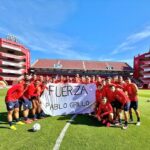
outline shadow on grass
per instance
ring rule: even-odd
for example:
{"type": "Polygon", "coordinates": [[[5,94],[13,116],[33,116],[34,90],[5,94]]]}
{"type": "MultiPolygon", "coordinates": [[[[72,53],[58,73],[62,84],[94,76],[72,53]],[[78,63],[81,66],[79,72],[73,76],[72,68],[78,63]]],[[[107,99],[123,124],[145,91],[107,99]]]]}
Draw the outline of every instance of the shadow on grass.
{"type": "Polygon", "coordinates": [[[118,125],[118,126],[113,124],[109,127],[114,128],[122,128],[122,125],[118,125]]]}
{"type": "Polygon", "coordinates": [[[56,120],[67,120],[71,119],[72,115],[63,115],[65,116],[61,116],[56,120]]]}
{"type": "Polygon", "coordinates": [[[128,124],[136,125],[136,122],[128,122],[128,124]]]}
{"type": "Polygon", "coordinates": [[[0,124],[6,124],[7,122],[7,112],[0,112],[0,124]]]}
{"type": "Polygon", "coordinates": [[[34,132],[33,129],[29,129],[26,131],[30,132],[34,132]]]}
{"type": "Polygon", "coordinates": [[[102,123],[98,121],[95,117],[91,116],[90,116],[86,114],[87,115],[78,115],[72,123],[71,121],[71,124],[78,125],[84,125],[91,126],[100,127],[105,125],[100,124],[102,123]]]}
{"type": "MultiPolygon", "coordinates": [[[[8,124],[7,117],[7,112],[0,112],[0,124],[8,124]]],[[[19,115],[21,119],[21,117],[23,116],[19,115]]]]}
{"type": "Polygon", "coordinates": [[[61,116],[57,119],[60,120],[66,120],[66,122],[70,122],[71,124],[80,125],[95,126],[100,127],[98,126],[103,126],[97,119],[92,116],[86,115],[87,114],[83,115],[77,115],[77,117],[72,121],[70,121],[70,120],[72,116],[73,115],[61,116]]]}
{"type": "Polygon", "coordinates": [[[33,133],[41,132],[39,130],[37,131],[32,130],[34,129],[29,129],[26,131],[33,133]]]}
{"type": "Polygon", "coordinates": [[[8,127],[4,126],[0,126],[0,129],[11,129],[8,127]]]}
{"type": "Polygon", "coordinates": [[[0,129],[9,129],[7,119],[7,112],[0,112],[0,129]],[[3,126],[3,125],[7,125],[8,126],[3,126]]]}

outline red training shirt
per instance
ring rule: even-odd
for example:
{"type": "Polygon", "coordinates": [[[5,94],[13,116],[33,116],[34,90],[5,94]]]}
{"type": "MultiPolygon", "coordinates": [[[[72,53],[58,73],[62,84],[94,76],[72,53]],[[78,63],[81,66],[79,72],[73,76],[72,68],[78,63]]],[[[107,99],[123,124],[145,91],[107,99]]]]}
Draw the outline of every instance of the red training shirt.
{"type": "Polygon", "coordinates": [[[19,83],[20,84],[17,84],[11,87],[7,92],[5,99],[6,102],[13,102],[19,99],[20,97],[21,99],[21,95],[22,96],[24,91],[24,87],[23,84],[19,83]]]}

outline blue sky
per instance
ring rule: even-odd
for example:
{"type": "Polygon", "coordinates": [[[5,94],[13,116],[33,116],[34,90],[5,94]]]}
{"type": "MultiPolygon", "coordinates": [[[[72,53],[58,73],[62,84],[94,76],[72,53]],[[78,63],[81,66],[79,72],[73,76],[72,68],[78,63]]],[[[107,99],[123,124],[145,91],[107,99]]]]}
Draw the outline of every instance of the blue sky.
{"type": "Polygon", "coordinates": [[[150,47],[150,0],[0,0],[0,37],[6,37],[7,34],[11,34],[16,35],[20,42],[30,49],[32,62],[40,58],[47,58],[76,59],[108,61],[125,61],[132,65],[134,56],[140,53],[147,52],[150,47]]]}

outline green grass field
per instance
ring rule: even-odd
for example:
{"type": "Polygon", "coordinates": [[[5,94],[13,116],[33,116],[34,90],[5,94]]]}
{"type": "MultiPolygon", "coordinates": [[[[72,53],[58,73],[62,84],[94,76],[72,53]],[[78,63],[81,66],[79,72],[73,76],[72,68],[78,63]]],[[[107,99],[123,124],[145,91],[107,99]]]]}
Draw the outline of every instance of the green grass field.
{"type": "MultiPolygon", "coordinates": [[[[134,124],[130,124],[128,130],[122,130],[121,128],[113,127],[108,128],[104,127],[101,127],[99,123],[93,118],[89,116],[85,115],[78,115],[75,120],[70,126],[64,138],[60,147],[61,150],[109,150],[150,150],[150,102],[147,102],[148,99],[150,99],[150,91],[146,90],[139,90],[139,107],[141,114],[141,125],[142,126],[138,127],[134,124]]],[[[38,132],[31,132],[30,130],[33,124],[21,126],[17,126],[17,131],[13,131],[8,128],[7,120],[6,115],[7,117],[6,109],[4,101],[5,93],[6,95],[6,90],[0,89],[0,150],[42,150],[49,150],[53,149],[55,142],[61,131],[67,122],[71,117],[71,115],[66,116],[50,117],[38,121],[41,125],[42,129],[38,132]]],[[[135,115],[134,117],[136,122],[135,115]]]]}

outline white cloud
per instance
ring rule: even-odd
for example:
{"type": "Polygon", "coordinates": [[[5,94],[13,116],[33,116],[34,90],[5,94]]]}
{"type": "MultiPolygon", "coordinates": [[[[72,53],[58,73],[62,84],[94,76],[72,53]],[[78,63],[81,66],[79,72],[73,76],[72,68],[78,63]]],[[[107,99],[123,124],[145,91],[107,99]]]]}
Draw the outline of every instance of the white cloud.
{"type": "MultiPolygon", "coordinates": [[[[55,55],[57,58],[57,55],[62,57],[63,58],[72,59],[76,59],[91,60],[91,59],[86,52],[84,52],[77,50],[74,48],[77,43],[76,44],[76,39],[74,39],[60,33],[52,32],[54,33],[49,34],[33,31],[33,30],[29,32],[25,32],[25,28],[22,28],[22,34],[15,34],[15,35],[19,40],[19,41],[33,51],[38,51],[42,53],[48,54],[47,56],[55,55]]],[[[6,29],[1,27],[0,30],[0,32],[9,33],[9,30],[6,29]]]]}
{"type": "Polygon", "coordinates": [[[4,10],[6,11],[1,12],[3,17],[0,24],[1,25],[0,30],[1,33],[7,35],[5,34],[11,33],[18,37],[19,40],[30,49],[33,51],[39,51],[43,53],[54,55],[58,55],[65,58],[76,59],[90,59],[90,58],[86,53],[80,52],[74,48],[74,42],[76,42],[76,40],[65,35],[61,33],[56,32],[55,29],[59,27],[64,21],[68,19],[70,15],[74,13],[77,9],[75,1],[71,0],[65,0],[67,1],[62,0],[48,1],[39,0],[36,2],[28,0],[26,1],[19,1],[16,3],[11,2],[13,1],[8,1],[8,3],[0,2],[0,6],[6,9],[4,10]],[[41,32],[41,28],[45,31],[41,32]],[[11,9],[11,11],[7,11],[11,9]],[[14,18],[15,15],[15,20],[14,18]]]}
{"type": "Polygon", "coordinates": [[[150,26],[149,26],[144,29],[144,30],[129,36],[127,39],[127,41],[131,43],[135,43],[144,39],[150,37],[150,26]]]}
{"type": "Polygon", "coordinates": [[[23,33],[20,37],[20,35],[17,36],[23,44],[27,45],[32,51],[39,51],[46,54],[51,55],[61,56],[62,58],[73,59],[81,59],[88,60],[92,59],[87,55],[87,53],[82,52],[78,50],[74,49],[75,41],[76,43],[75,39],[68,37],[65,35],[58,33],[47,34],[33,31],[29,32],[31,33],[23,33]],[[27,37],[29,38],[26,38],[27,37]]]}
{"type": "Polygon", "coordinates": [[[125,41],[119,45],[117,47],[112,53],[112,55],[121,53],[127,51],[133,50],[136,49],[136,45],[134,45],[150,37],[150,26],[147,26],[145,29],[139,32],[133,34],[127,37],[125,41]]]}

